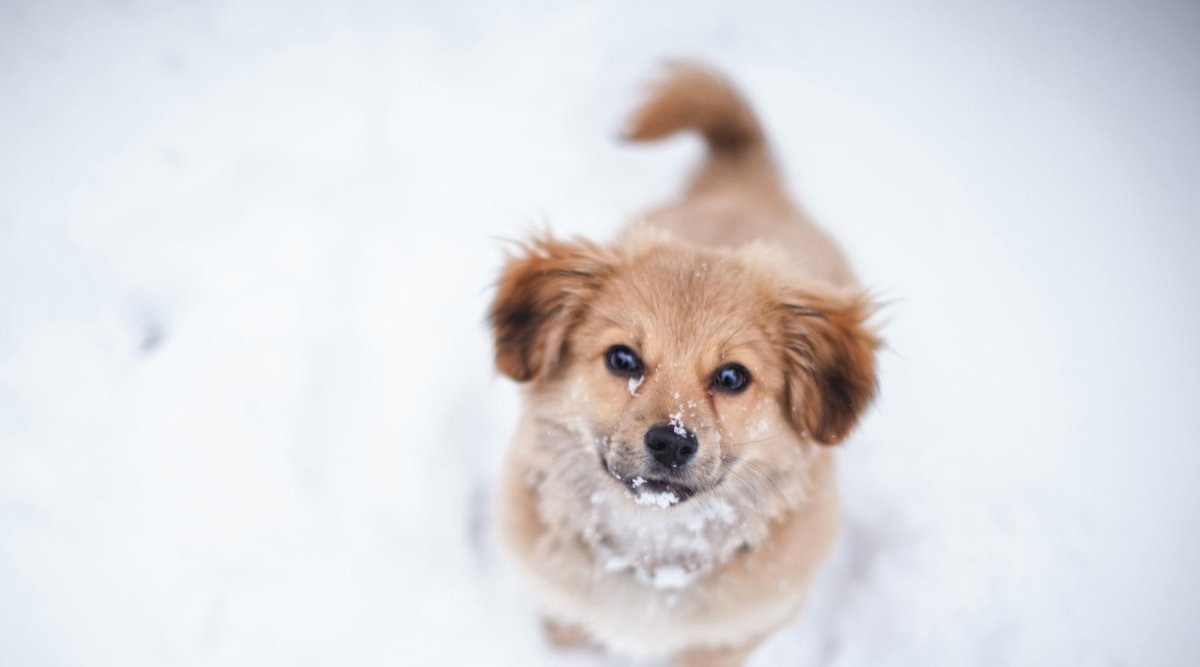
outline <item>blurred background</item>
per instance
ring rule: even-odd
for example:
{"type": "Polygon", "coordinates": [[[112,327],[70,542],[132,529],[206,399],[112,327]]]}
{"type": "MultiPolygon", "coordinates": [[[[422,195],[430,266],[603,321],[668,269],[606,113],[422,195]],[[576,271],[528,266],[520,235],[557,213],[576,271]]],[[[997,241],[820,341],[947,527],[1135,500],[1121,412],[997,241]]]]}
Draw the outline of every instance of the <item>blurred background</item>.
{"type": "Polygon", "coordinates": [[[1200,665],[1200,531],[1200,315],[1197,213],[1200,196],[1200,5],[1186,2],[825,3],[267,2],[152,3],[124,0],[103,3],[3,2],[0,12],[0,665],[617,665],[597,654],[557,654],[544,645],[531,601],[513,581],[491,538],[490,493],[516,417],[517,389],[494,372],[483,316],[505,239],[541,227],[605,240],[638,211],[675,195],[702,150],[690,136],[643,148],[617,145],[614,134],[663,57],[694,56],[726,68],[759,107],[797,198],[843,243],[865,283],[886,301],[881,399],[840,457],[846,531],[803,617],[757,653],[752,665],[1200,665]]]}

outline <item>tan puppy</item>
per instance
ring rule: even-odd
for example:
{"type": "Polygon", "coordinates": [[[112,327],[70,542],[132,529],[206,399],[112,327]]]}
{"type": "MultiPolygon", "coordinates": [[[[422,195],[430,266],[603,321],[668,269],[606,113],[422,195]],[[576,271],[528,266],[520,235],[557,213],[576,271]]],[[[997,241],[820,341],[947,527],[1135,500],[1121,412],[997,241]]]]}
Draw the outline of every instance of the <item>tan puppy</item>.
{"type": "Polygon", "coordinates": [[[858,291],[845,260],[827,236],[797,212],[780,183],[755,115],[741,96],[721,75],[697,66],[676,66],[627,126],[629,140],[653,140],[687,128],[701,132],[708,145],[708,159],[681,200],[649,214],[610,245],[536,237],[505,265],[490,312],[499,371],[525,385],[525,409],[505,471],[499,502],[501,536],[545,612],[551,639],[559,643],[592,642],[633,657],[672,656],[678,665],[738,665],[767,636],[797,615],[816,570],[834,543],[838,518],[830,448],[849,433],[876,391],[875,336],[866,323],[872,307],[858,291]]]}

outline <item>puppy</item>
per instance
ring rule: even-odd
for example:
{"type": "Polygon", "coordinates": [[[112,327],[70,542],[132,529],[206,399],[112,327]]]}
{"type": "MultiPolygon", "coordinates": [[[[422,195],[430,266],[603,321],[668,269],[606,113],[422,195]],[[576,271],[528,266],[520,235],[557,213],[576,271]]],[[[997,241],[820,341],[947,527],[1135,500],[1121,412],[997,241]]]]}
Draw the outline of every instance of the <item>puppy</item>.
{"type": "Polygon", "coordinates": [[[629,122],[625,134],[630,141],[651,141],[682,130],[697,131],[707,143],[707,158],[679,201],[650,212],[609,245],[541,236],[528,241],[503,269],[489,314],[498,371],[524,385],[524,410],[504,472],[498,503],[500,537],[544,612],[551,639],[559,643],[592,643],[634,658],[671,657],[676,665],[739,665],[759,643],[798,614],[817,569],[835,541],[838,519],[831,448],[849,434],[876,392],[875,351],[880,343],[867,321],[873,310],[836,245],[789,201],[755,115],[739,92],[722,75],[698,65],[675,65],[629,122]]]}

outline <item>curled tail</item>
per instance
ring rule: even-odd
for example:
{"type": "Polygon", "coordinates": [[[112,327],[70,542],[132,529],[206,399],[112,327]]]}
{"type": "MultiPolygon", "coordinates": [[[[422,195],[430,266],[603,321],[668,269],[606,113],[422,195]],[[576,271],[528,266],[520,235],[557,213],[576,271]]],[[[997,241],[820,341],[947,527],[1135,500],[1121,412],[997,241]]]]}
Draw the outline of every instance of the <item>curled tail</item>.
{"type": "Polygon", "coordinates": [[[666,74],[652,89],[647,99],[631,114],[622,134],[624,139],[637,142],[654,141],[684,130],[695,131],[703,137],[708,147],[708,160],[693,184],[693,190],[703,189],[731,179],[753,175],[773,182],[774,169],[769,158],[764,132],[751,106],[734,84],[716,70],[701,64],[690,62],[674,62],[667,65],[666,74]]]}
{"type": "Polygon", "coordinates": [[[666,76],[654,86],[648,98],[630,117],[623,133],[624,138],[633,141],[651,141],[666,137],[680,130],[694,130],[702,135],[714,155],[722,157],[761,152],[766,144],[764,134],[752,108],[735,86],[719,72],[701,64],[685,62],[667,64],[666,76]]]}

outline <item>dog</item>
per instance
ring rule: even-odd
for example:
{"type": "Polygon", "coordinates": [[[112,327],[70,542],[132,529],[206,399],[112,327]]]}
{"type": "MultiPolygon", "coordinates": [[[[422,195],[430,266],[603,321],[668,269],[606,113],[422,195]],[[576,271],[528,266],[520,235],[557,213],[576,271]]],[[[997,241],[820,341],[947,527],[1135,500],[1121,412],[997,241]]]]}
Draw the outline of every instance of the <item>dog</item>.
{"type": "Polygon", "coordinates": [[[633,659],[668,658],[681,667],[741,664],[763,640],[797,616],[816,572],[836,541],[839,517],[831,447],[849,436],[877,392],[876,353],[881,341],[869,321],[875,309],[836,244],[790,201],[756,115],[739,90],[712,68],[694,63],[672,65],[623,130],[629,142],[653,141],[681,131],[697,132],[707,145],[706,159],[678,201],[649,212],[608,244],[536,234],[506,259],[488,315],[499,372],[523,385],[523,411],[499,486],[497,525],[501,542],[540,605],[552,643],[596,645],[633,659]]]}

